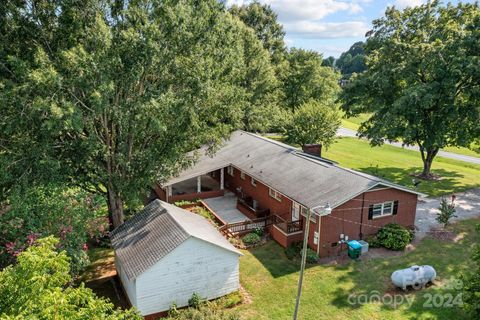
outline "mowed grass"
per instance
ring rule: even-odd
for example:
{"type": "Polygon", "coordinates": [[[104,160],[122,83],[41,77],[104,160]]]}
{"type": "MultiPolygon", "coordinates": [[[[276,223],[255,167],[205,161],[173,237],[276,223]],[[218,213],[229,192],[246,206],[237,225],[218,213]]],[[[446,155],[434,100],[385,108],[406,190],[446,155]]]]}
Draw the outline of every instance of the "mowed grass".
{"type": "MultiPolygon", "coordinates": [[[[456,224],[450,227],[463,237],[457,242],[427,238],[423,239],[414,250],[398,256],[372,259],[367,261],[351,262],[344,265],[319,265],[311,266],[306,270],[299,319],[459,319],[467,319],[467,316],[459,306],[429,308],[423,306],[427,301],[427,294],[439,294],[443,297],[449,293],[456,297],[457,292],[447,284],[452,284],[452,276],[457,278],[472,267],[471,252],[474,244],[480,240],[478,233],[474,229],[479,220],[468,220],[456,224]],[[392,272],[415,264],[420,265],[428,264],[434,266],[437,272],[435,284],[419,291],[409,290],[405,293],[391,285],[390,276],[392,272]],[[385,294],[397,294],[404,298],[404,303],[395,307],[376,302],[351,305],[348,298],[350,294],[360,295],[365,293],[369,297],[376,294],[381,297],[385,294]],[[407,297],[411,304],[406,303],[407,297]]],[[[252,302],[234,309],[245,319],[292,319],[294,309],[299,271],[299,262],[293,262],[287,259],[282,248],[275,241],[270,241],[266,245],[243,252],[244,256],[240,260],[241,283],[249,294],[252,302]]]]}
{"type": "Polygon", "coordinates": [[[342,118],[341,125],[341,126],[346,128],[349,129],[357,131],[360,126],[360,124],[368,119],[370,115],[368,114],[361,114],[355,117],[346,118],[342,118]]]}
{"type": "MultiPolygon", "coordinates": [[[[353,130],[357,131],[361,123],[369,119],[369,114],[361,114],[357,116],[349,118],[343,118],[341,122],[341,126],[353,130]]],[[[441,150],[445,151],[465,155],[475,157],[480,157],[480,153],[477,152],[468,148],[462,147],[446,147],[441,150]]],[[[473,149],[480,149],[480,145],[472,144],[473,149]]]]}
{"type": "MultiPolygon", "coordinates": [[[[417,172],[421,172],[423,166],[419,152],[400,148],[388,145],[384,145],[380,147],[371,147],[367,141],[354,138],[343,137],[338,139],[329,149],[323,152],[323,156],[337,162],[344,167],[350,168],[381,177],[408,187],[413,187],[412,182],[412,173],[417,172]]],[[[480,186],[480,165],[471,164],[466,162],[445,158],[437,156],[434,160],[432,167],[432,172],[441,177],[439,181],[422,181],[416,190],[433,196],[437,196],[462,191],[480,186]]]]}

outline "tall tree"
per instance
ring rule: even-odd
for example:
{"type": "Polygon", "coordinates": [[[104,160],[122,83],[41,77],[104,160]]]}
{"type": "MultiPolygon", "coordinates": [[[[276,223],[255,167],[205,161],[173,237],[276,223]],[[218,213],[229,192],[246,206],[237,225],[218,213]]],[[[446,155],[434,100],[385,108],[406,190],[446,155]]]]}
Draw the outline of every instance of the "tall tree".
{"type": "Polygon", "coordinates": [[[287,142],[298,144],[302,146],[312,143],[319,143],[328,148],[334,140],[338,129],[340,125],[340,116],[338,110],[338,106],[330,101],[322,101],[310,100],[302,105],[293,112],[292,118],[287,126],[286,131],[287,142]]]}
{"type": "Polygon", "coordinates": [[[323,59],[322,66],[325,66],[334,68],[335,66],[336,59],[332,56],[327,57],[329,58],[323,59]]]}
{"type": "Polygon", "coordinates": [[[123,223],[125,204],[130,207],[153,182],[164,180],[191,161],[185,153],[205,143],[213,145],[234,128],[241,127],[245,106],[257,98],[270,97],[261,93],[265,81],[255,78],[256,74],[265,74],[262,62],[255,62],[255,55],[245,56],[246,48],[255,46],[245,30],[245,26],[225,12],[223,5],[214,0],[118,1],[97,0],[79,1],[58,0],[54,1],[5,1],[0,4],[0,104],[2,116],[0,120],[0,161],[12,174],[1,175],[2,197],[6,195],[17,178],[28,179],[48,178],[54,173],[76,185],[105,196],[113,226],[123,223]],[[246,69],[247,61],[249,66],[256,66],[256,73],[246,69]]]}
{"type": "Polygon", "coordinates": [[[291,48],[287,55],[287,69],[282,78],[284,97],[284,106],[293,111],[304,103],[313,100],[334,100],[340,89],[338,82],[340,77],[332,68],[328,67],[322,66],[323,61],[321,56],[318,52],[295,48],[291,48]]]}
{"type": "Polygon", "coordinates": [[[472,139],[479,136],[480,104],[480,12],[478,3],[441,6],[437,0],[428,4],[400,11],[393,7],[387,9],[384,17],[373,22],[373,29],[369,34],[366,47],[368,69],[363,73],[357,75],[344,91],[343,108],[349,116],[364,113],[372,113],[371,117],[359,127],[360,135],[369,139],[372,145],[380,145],[385,140],[400,140],[406,145],[418,145],[423,162],[422,178],[432,178],[431,169],[432,163],[440,148],[448,146],[468,146],[472,139]]]}
{"type": "Polygon", "coordinates": [[[355,43],[350,47],[348,51],[342,53],[336,62],[336,66],[341,72],[344,78],[348,78],[354,73],[360,73],[366,70],[365,59],[365,54],[364,49],[365,43],[361,41],[355,43]]]}
{"type": "Polygon", "coordinates": [[[286,47],[284,41],[285,32],[284,32],[283,27],[277,20],[277,15],[268,4],[261,4],[256,0],[250,3],[242,5],[243,6],[233,5],[228,11],[235,16],[239,17],[245,24],[254,30],[257,36],[261,41],[265,49],[270,53],[273,63],[277,65],[284,60],[284,56],[286,52],[286,47]]]}

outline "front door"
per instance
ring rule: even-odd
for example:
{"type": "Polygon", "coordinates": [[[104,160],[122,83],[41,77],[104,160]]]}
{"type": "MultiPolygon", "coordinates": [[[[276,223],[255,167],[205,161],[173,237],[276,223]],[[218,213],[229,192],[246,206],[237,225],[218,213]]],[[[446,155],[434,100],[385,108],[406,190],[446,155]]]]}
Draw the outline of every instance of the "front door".
{"type": "Polygon", "coordinates": [[[299,220],[300,212],[301,208],[299,204],[295,202],[293,202],[292,205],[292,221],[295,221],[299,220]]]}

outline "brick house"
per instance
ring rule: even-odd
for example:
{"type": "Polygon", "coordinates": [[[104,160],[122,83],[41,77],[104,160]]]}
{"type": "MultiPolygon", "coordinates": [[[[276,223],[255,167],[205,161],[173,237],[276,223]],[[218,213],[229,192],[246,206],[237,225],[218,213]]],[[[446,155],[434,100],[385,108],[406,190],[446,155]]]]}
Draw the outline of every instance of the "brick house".
{"type": "Polygon", "coordinates": [[[308,237],[308,246],[322,257],[335,254],[346,247],[339,241],[347,236],[351,239],[363,239],[368,235],[375,234],[381,226],[394,222],[409,228],[414,226],[418,193],[409,189],[374,176],[341,167],[334,162],[321,157],[320,153],[321,147],[317,145],[311,145],[302,151],[285,144],[243,131],[235,131],[213,156],[207,154],[202,149],[194,165],[165,183],[156,185],[155,192],[157,197],[171,203],[181,200],[206,199],[235,196],[235,209],[242,213],[245,220],[269,219],[268,231],[279,244],[285,247],[292,243],[302,240],[307,211],[320,206],[329,206],[333,210],[328,214],[319,214],[311,218],[310,233],[308,237]]]}

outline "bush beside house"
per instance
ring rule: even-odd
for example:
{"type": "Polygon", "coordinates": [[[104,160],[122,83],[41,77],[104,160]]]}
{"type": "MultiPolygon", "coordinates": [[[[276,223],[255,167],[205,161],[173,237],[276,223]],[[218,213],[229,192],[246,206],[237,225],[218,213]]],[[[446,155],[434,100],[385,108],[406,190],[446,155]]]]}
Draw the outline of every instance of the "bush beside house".
{"type": "MultiPolygon", "coordinates": [[[[387,249],[399,251],[400,250],[404,250],[407,245],[413,240],[413,234],[408,230],[404,227],[398,224],[390,223],[381,228],[377,234],[376,238],[379,244],[387,249]]],[[[374,243],[376,245],[378,244],[374,243]]]]}

